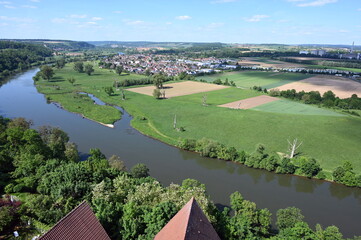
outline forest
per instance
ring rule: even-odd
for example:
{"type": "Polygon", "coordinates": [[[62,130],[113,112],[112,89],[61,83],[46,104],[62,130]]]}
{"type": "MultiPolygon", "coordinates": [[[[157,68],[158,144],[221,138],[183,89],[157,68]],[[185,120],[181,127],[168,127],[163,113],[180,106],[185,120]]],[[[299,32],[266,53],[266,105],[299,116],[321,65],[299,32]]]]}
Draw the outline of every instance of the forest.
{"type": "Polygon", "coordinates": [[[23,43],[11,41],[0,41],[0,80],[3,79],[13,73],[20,71],[26,70],[34,65],[38,65],[48,57],[52,57],[52,50],[42,45],[38,44],[23,43]]]}

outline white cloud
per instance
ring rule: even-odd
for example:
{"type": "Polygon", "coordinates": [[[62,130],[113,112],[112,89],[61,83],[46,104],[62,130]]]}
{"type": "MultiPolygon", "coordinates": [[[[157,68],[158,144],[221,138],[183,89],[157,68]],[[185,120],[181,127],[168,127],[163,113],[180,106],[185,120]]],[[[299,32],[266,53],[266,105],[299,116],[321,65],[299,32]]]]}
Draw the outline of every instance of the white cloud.
{"type": "Polygon", "coordinates": [[[249,18],[245,18],[245,21],[250,22],[260,22],[261,20],[270,17],[267,15],[255,15],[249,18]]]}
{"type": "Polygon", "coordinates": [[[305,3],[300,3],[296,5],[299,7],[312,7],[323,6],[327,4],[334,3],[335,3],[339,0],[318,0],[314,1],[305,3]]]}
{"type": "Polygon", "coordinates": [[[36,6],[28,5],[23,5],[20,7],[25,8],[36,9],[37,7],[36,6]]]}
{"type": "Polygon", "coordinates": [[[349,33],[349,31],[347,30],[342,29],[338,31],[341,33],[349,33]]]}
{"type": "Polygon", "coordinates": [[[67,19],[63,18],[55,18],[51,20],[53,23],[63,23],[67,22],[67,19]]]}
{"type": "Polygon", "coordinates": [[[8,26],[10,24],[6,23],[0,23],[0,26],[8,26]]]}
{"type": "Polygon", "coordinates": [[[16,7],[9,5],[4,5],[5,8],[11,9],[15,9],[16,7]]]}
{"type": "Polygon", "coordinates": [[[14,17],[0,16],[0,20],[12,22],[30,23],[36,22],[34,21],[36,20],[29,18],[22,18],[14,17]]]}
{"type": "Polygon", "coordinates": [[[84,15],[73,14],[69,16],[70,18],[83,19],[87,17],[87,15],[83,14],[84,15]]]}
{"type": "Polygon", "coordinates": [[[190,16],[185,15],[183,16],[177,16],[176,19],[181,20],[188,20],[193,18],[190,16]]]}
{"type": "Polygon", "coordinates": [[[167,22],[164,24],[169,25],[173,24],[171,23],[173,22],[167,22]]]}
{"type": "Polygon", "coordinates": [[[145,23],[145,22],[140,20],[137,20],[133,21],[126,21],[126,24],[131,25],[141,25],[145,23]]]}
{"type": "Polygon", "coordinates": [[[87,22],[87,24],[94,25],[98,24],[95,22],[87,22]]]}
{"type": "Polygon", "coordinates": [[[113,13],[118,14],[124,13],[121,11],[113,11],[113,13]]]}
{"type": "Polygon", "coordinates": [[[40,0],[29,0],[32,2],[40,2],[40,0]]]}
{"type": "Polygon", "coordinates": [[[3,5],[8,5],[12,4],[12,2],[6,1],[0,1],[0,4],[3,5]]]}
{"type": "Polygon", "coordinates": [[[361,11],[361,8],[360,8],[358,9],[357,10],[357,11],[361,11]]]}
{"type": "Polygon", "coordinates": [[[94,21],[99,21],[104,19],[100,17],[99,17],[92,17],[91,19],[94,21]]]}
{"type": "Polygon", "coordinates": [[[212,4],[217,4],[226,3],[235,2],[238,0],[214,0],[216,1],[211,1],[212,4]]]}

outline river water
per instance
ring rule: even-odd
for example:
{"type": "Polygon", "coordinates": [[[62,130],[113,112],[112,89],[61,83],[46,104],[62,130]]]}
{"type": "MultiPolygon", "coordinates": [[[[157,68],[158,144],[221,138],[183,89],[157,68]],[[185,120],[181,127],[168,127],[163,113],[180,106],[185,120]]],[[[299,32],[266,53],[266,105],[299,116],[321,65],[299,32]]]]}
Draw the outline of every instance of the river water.
{"type": "Polygon", "coordinates": [[[0,87],[0,115],[11,118],[18,117],[24,117],[33,121],[35,126],[48,125],[59,127],[68,133],[71,141],[76,143],[81,154],[86,154],[90,148],[99,148],[108,157],[116,153],[126,164],[128,169],[137,163],[144,163],[149,167],[151,176],[156,178],[165,185],[172,183],[181,183],[183,179],[194,178],[205,184],[212,199],[216,204],[229,205],[229,195],[235,191],[239,191],[247,199],[255,202],[259,208],[268,208],[275,217],[276,209],[294,206],[301,209],[306,221],[313,227],[316,223],[320,223],[323,227],[330,225],[337,225],[346,237],[351,237],[355,235],[361,235],[361,189],[351,188],[336,184],[294,176],[274,174],[263,170],[251,169],[241,165],[220,160],[204,158],[197,154],[181,150],[145,136],[141,134],[130,126],[131,116],[125,112],[122,119],[116,123],[114,130],[84,118],[79,115],[65,111],[55,104],[47,104],[44,95],[38,93],[33,83],[32,77],[39,70],[33,69],[14,77],[0,87]]]}

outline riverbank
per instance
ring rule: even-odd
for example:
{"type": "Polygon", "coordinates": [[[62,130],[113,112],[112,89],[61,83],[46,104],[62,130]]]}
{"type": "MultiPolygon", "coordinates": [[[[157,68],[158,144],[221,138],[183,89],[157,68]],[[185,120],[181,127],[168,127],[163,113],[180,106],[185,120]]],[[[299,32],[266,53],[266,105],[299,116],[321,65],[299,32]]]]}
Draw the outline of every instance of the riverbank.
{"type": "MultiPolygon", "coordinates": [[[[314,115],[296,114],[247,110],[222,109],[216,106],[225,103],[261,95],[255,91],[232,88],[214,91],[207,93],[207,106],[202,105],[203,93],[176,97],[164,100],[157,100],[150,96],[125,91],[126,100],[122,101],[119,93],[109,96],[104,92],[104,87],[111,86],[115,79],[120,80],[128,78],[130,76],[119,76],[108,70],[99,69],[95,68],[94,76],[88,76],[83,73],[77,73],[68,65],[64,69],[56,71],[55,80],[51,84],[59,86],[60,90],[52,89],[53,98],[59,97],[58,102],[74,100],[65,95],[60,98],[62,91],[81,91],[91,93],[104,102],[123,107],[133,116],[132,126],[144,134],[160,140],[174,146],[178,144],[179,139],[199,139],[204,138],[213,139],[227,146],[233,146],[238,150],[243,150],[249,153],[254,152],[256,145],[260,143],[264,144],[269,153],[287,153],[288,144],[286,140],[297,138],[303,142],[301,150],[303,154],[316,158],[323,168],[328,179],[331,179],[331,172],[346,160],[352,163],[356,172],[360,172],[361,165],[359,161],[358,148],[361,142],[358,137],[361,133],[361,120],[348,116],[326,116],[318,114],[316,110],[314,115]],[[173,128],[175,114],[177,119],[177,127],[183,127],[185,132],[177,131],[173,128]],[[64,80],[71,75],[76,79],[74,86],[64,80]]],[[[43,82],[38,87],[39,91],[49,95],[41,87],[49,83],[43,82]]],[[[64,105],[67,110],[72,110],[64,105]]]]}
{"type": "MultiPolygon", "coordinates": [[[[228,195],[236,191],[241,192],[245,198],[257,203],[259,207],[269,209],[275,217],[277,209],[284,208],[288,206],[295,206],[301,209],[310,225],[320,223],[324,226],[337,225],[346,236],[360,235],[359,225],[361,213],[360,203],[361,189],[355,188],[350,188],[337,184],[331,184],[326,182],[283,174],[276,174],[262,170],[252,169],[240,164],[202,157],[197,154],[168,146],[159,141],[154,140],[141,134],[130,126],[131,116],[125,111],[120,121],[116,122],[114,129],[107,128],[69,112],[58,108],[51,104],[47,104],[43,95],[38,93],[31,78],[36,72],[32,70],[17,77],[0,88],[0,107],[2,114],[10,118],[23,117],[33,120],[35,129],[40,126],[51,126],[58,127],[69,133],[70,140],[78,145],[78,149],[83,157],[92,148],[99,148],[108,158],[114,154],[120,157],[125,163],[128,169],[140,162],[144,163],[149,167],[151,176],[156,177],[165,187],[174,182],[180,184],[184,179],[189,178],[197,179],[207,186],[207,191],[215,202],[221,206],[229,205],[228,195]]],[[[143,124],[147,124],[147,120],[142,120],[143,124]]],[[[129,93],[127,97],[131,100],[129,93]]]]}

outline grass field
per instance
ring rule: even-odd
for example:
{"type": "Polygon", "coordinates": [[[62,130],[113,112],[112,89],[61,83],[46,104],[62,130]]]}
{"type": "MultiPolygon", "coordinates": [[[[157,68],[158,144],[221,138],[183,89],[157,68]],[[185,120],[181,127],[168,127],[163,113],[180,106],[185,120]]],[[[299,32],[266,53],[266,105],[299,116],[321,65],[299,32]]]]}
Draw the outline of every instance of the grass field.
{"type": "Polygon", "coordinates": [[[266,112],[281,113],[288,114],[311,115],[328,116],[346,116],[343,114],[341,114],[334,111],[317,107],[296,102],[283,99],[280,99],[280,100],[268,103],[252,108],[252,110],[254,110],[266,112]]]}
{"type": "MultiPolygon", "coordinates": [[[[96,93],[99,92],[104,92],[103,88],[113,85],[114,80],[129,78],[135,79],[136,78],[142,78],[145,76],[135,75],[126,75],[118,76],[112,71],[99,69],[98,67],[94,67],[95,72],[90,76],[84,73],[74,72],[72,64],[67,64],[65,68],[57,70],[54,78],[49,81],[40,80],[37,84],[38,90],[43,93],[53,101],[60,102],[63,107],[69,111],[79,113],[90,119],[107,124],[112,123],[121,118],[121,113],[113,107],[107,106],[101,106],[93,104],[93,102],[89,97],[75,93],[80,91],[96,93]],[[76,79],[74,86],[66,80],[72,76],[76,79]]],[[[119,93],[114,96],[120,98],[119,93]]]]}
{"type": "Polygon", "coordinates": [[[206,82],[211,82],[219,78],[224,81],[227,77],[229,81],[234,81],[237,87],[248,88],[255,86],[260,86],[267,89],[272,88],[278,87],[283,85],[308,78],[313,76],[313,75],[297,73],[283,73],[271,72],[249,71],[242,71],[240,72],[230,72],[218,74],[197,77],[197,79],[202,79],[208,81],[206,82]]]}
{"type": "MultiPolygon", "coordinates": [[[[127,76],[119,76],[106,70],[96,70],[96,75],[90,77],[85,74],[80,75],[74,72],[68,65],[67,68],[56,72],[59,81],[49,83],[59,85],[61,89],[55,91],[66,91],[71,92],[75,90],[91,93],[105,102],[122,106],[133,116],[132,125],[143,133],[173,145],[177,143],[180,138],[190,138],[199,139],[204,137],[216,140],[229,146],[233,146],[240,150],[245,150],[250,153],[254,151],[255,147],[258,143],[263,143],[269,152],[287,152],[287,139],[297,138],[303,142],[301,149],[302,153],[317,158],[326,171],[331,171],[347,159],[354,164],[356,172],[361,172],[361,153],[359,149],[361,142],[361,118],[346,115],[342,116],[330,116],[324,112],[320,115],[321,109],[306,110],[302,111],[302,107],[297,104],[286,103],[287,110],[282,110],[282,106],[273,106],[273,112],[262,110],[242,110],[222,108],[216,106],[225,103],[260,95],[258,92],[234,88],[223,89],[207,93],[207,106],[202,105],[203,93],[182,96],[164,100],[157,100],[152,97],[128,91],[124,91],[128,100],[122,101],[119,95],[108,96],[101,87],[111,86],[115,78],[123,78],[127,76]],[[177,126],[185,128],[186,132],[179,132],[173,129],[173,121],[175,113],[177,117],[177,126]],[[77,80],[74,87],[66,81],[59,80],[73,75],[77,80]],[[317,115],[305,114],[316,110],[317,115]]],[[[59,97],[59,102],[67,108],[62,102],[68,97],[71,102],[67,92],[63,97],[59,97]]],[[[52,90],[50,95],[54,96],[54,90],[52,90]]]]}

